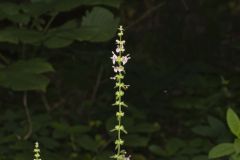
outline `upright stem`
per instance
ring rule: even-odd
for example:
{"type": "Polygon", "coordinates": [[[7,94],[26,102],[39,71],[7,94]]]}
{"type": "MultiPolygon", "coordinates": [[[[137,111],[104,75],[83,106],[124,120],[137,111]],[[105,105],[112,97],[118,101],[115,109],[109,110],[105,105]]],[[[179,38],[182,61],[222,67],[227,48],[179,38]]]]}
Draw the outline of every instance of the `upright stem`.
{"type": "Polygon", "coordinates": [[[118,35],[119,39],[116,40],[117,44],[117,46],[116,53],[119,55],[116,55],[114,51],[113,53],[112,51],[113,55],[111,58],[115,66],[113,66],[114,71],[116,74],[112,79],[116,80],[115,87],[117,89],[115,93],[116,99],[115,97],[115,102],[113,105],[118,107],[118,109],[116,113],[117,123],[117,124],[113,130],[110,131],[116,131],[117,133],[117,138],[115,141],[115,146],[116,144],[115,150],[116,148],[117,152],[114,156],[111,157],[117,160],[125,160],[126,158],[125,154],[127,153],[120,147],[124,144],[124,142],[121,138],[121,134],[122,132],[127,133],[122,124],[122,117],[124,116],[124,112],[122,110],[122,106],[128,107],[127,106],[122,99],[122,98],[124,94],[124,90],[126,90],[127,89],[129,85],[125,85],[123,81],[125,72],[124,66],[130,58],[128,55],[124,56],[122,55],[124,52],[125,51],[124,46],[125,41],[123,40],[122,39],[123,34],[123,30],[122,26],[120,26],[118,35]]]}

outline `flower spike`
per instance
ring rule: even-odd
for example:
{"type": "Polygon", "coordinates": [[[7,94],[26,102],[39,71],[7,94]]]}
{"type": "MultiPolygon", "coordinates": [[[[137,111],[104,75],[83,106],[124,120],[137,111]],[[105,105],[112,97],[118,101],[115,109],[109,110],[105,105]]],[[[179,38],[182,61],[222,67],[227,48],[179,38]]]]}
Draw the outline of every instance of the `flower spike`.
{"type": "Polygon", "coordinates": [[[37,141],[35,144],[34,152],[33,150],[34,154],[34,159],[32,160],[41,160],[40,155],[39,143],[37,141]]]}
{"type": "Polygon", "coordinates": [[[116,132],[117,134],[117,138],[115,141],[115,145],[116,153],[110,158],[113,158],[117,160],[130,160],[130,156],[127,157],[126,154],[125,150],[122,149],[122,145],[124,144],[124,140],[122,139],[121,134],[123,133],[127,134],[127,132],[121,122],[125,114],[122,110],[122,107],[127,107],[127,106],[123,100],[124,92],[124,91],[128,89],[129,85],[124,84],[123,79],[124,81],[124,74],[126,74],[125,70],[125,66],[128,61],[131,58],[128,53],[127,55],[123,55],[125,51],[125,47],[124,46],[126,42],[126,41],[121,38],[123,38],[124,30],[122,26],[121,26],[117,29],[119,30],[118,35],[118,37],[116,41],[116,51],[112,52],[112,56],[111,58],[113,65],[113,70],[115,74],[114,76],[109,79],[111,79],[115,81],[115,86],[114,88],[116,89],[115,96],[115,103],[112,105],[118,107],[118,109],[116,113],[116,118],[118,123],[116,125],[111,131],[112,132],[116,132]]]}

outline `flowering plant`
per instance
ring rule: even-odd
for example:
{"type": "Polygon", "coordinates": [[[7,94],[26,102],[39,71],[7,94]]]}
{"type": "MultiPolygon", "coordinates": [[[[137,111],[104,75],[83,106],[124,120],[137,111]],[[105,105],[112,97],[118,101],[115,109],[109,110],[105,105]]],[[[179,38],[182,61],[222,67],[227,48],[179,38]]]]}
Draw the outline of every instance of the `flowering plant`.
{"type": "Polygon", "coordinates": [[[127,157],[126,156],[126,151],[122,149],[122,145],[124,144],[124,140],[120,137],[122,132],[126,134],[127,134],[127,132],[122,124],[122,117],[124,117],[124,112],[122,111],[122,107],[128,107],[125,103],[122,98],[124,95],[124,91],[128,89],[129,85],[126,85],[123,81],[125,72],[125,68],[124,66],[128,61],[130,58],[129,54],[125,55],[123,55],[125,51],[124,44],[125,44],[125,40],[123,40],[123,33],[124,29],[121,25],[118,29],[119,30],[118,34],[118,38],[116,41],[117,47],[115,52],[112,52],[112,57],[111,57],[113,65],[113,69],[115,73],[115,76],[110,78],[114,80],[115,80],[115,86],[114,88],[116,89],[115,96],[115,103],[112,105],[118,107],[116,114],[116,117],[118,122],[114,129],[110,130],[117,133],[117,139],[115,140],[115,144],[116,154],[111,157],[117,160],[129,160],[131,156],[127,157]]]}
{"type": "Polygon", "coordinates": [[[41,160],[40,155],[39,143],[37,141],[35,144],[34,152],[33,150],[34,154],[34,160],[41,160]]]}

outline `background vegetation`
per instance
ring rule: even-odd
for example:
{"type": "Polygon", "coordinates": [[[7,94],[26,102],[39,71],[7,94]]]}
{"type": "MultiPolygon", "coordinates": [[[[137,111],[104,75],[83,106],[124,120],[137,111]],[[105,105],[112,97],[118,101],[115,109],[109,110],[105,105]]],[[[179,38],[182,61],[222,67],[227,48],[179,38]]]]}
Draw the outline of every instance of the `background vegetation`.
{"type": "Polygon", "coordinates": [[[103,160],[108,159],[114,146],[111,141],[115,138],[108,132],[115,123],[114,114],[116,109],[111,106],[114,98],[113,91],[113,83],[109,78],[112,74],[110,56],[115,44],[114,37],[119,23],[123,24],[126,30],[127,50],[131,55],[131,61],[127,66],[127,81],[131,86],[126,96],[129,106],[126,117],[125,125],[130,133],[125,137],[127,150],[132,156],[134,160],[159,160],[163,159],[192,160],[206,160],[209,149],[216,144],[233,140],[225,121],[226,108],[231,105],[238,113],[240,91],[239,34],[239,20],[240,4],[238,0],[130,0],[1,0],[0,5],[0,112],[0,160],[26,160],[32,158],[32,151],[35,141],[39,141],[43,160],[76,160],[103,160]]]}

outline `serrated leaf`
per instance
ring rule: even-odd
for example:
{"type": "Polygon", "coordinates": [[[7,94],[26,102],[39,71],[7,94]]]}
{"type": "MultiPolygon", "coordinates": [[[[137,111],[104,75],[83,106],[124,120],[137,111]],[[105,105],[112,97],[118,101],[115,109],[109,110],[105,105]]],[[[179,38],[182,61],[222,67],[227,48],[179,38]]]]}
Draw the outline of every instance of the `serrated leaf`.
{"type": "Polygon", "coordinates": [[[235,149],[234,151],[234,147],[232,143],[224,143],[220,144],[216,146],[211,149],[208,156],[210,159],[217,158],[229,155],[233,153],[234,153],[235,149]]]}
{"type": "Polygon", "coordinates": [[[239,118],[235,112],[230,108],[227,110],[227,123],[231,131],[235,136],[239,137],[240,135],[239,136],[240,130],[240,122],[239,118]]]}
{"type": "Polygon", "coordinates": [[[116,32],[119,21],[118,19],[114,19],[114,17],[112,13],[106,9],[99,7],[95,7],[92,11],[87,13],[87,15],[83,18],[82,22],[82,26],[77,32],[77,40],[82,41],[101,42],[106,41],[110,39],[115,36],[115,32],[116,32]]]}

